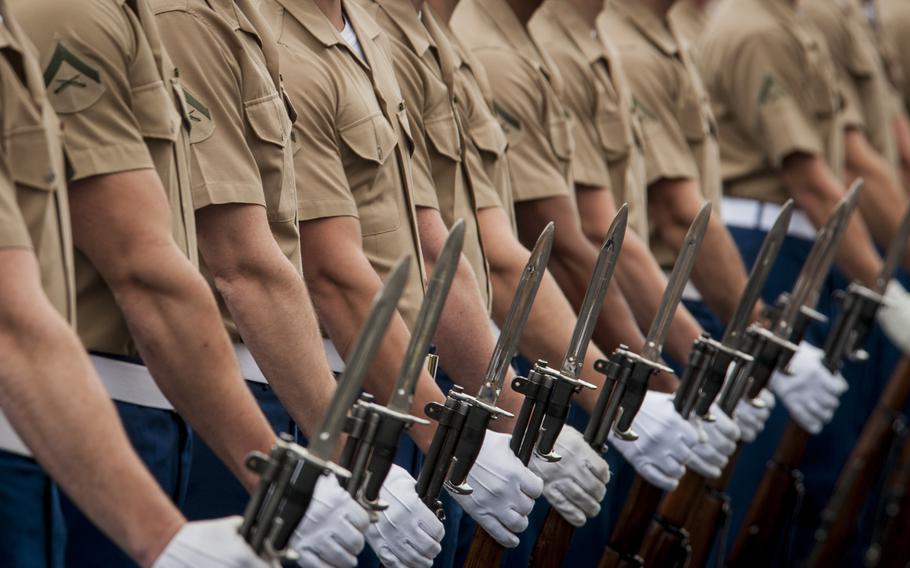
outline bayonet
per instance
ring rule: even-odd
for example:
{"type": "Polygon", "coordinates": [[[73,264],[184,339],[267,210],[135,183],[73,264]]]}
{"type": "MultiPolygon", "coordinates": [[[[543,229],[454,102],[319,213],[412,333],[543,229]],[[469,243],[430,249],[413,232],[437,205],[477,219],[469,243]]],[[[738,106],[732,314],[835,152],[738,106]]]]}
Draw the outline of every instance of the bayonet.
{"type": "Polygon", "coordinates": [[[351,413],[346,430],[348,435],[341,463],[352,472],[345,488],[368,509],[379,510],[386,506],[379,501],[379,492],[393,463],[402,432],[415,424],[429,424],[427,420],[410,414],[415,388],[424,368],[428,353],[461,257],[465,231],[464,221],[460,218],[452,226],[429,280],[424,298],[417,316],[392,395],[385,407],[375,403],[369,394],[363,394],[351,413]]]}
{"type": "Polygon", "coordinates": [[[247,466],[261,475],[261,479],[250,500],[239,532],[257,554],[269,559],[289,559],[294,555],[287,550],[290,538],[307,510],[320,475],[330,472],[343,477],[349,475],[348,471],[331,462],[342,427],[353,402],[361,388],[370,364],[374,357],[407,283],[411,259],[406,257],[398,261],[374,302],[368,317],[350,353],[347,363],[316,434],[306,449],[294,444],[286,435],[277,443],[269,456],[256,452],[247,457],[247,466]]]}

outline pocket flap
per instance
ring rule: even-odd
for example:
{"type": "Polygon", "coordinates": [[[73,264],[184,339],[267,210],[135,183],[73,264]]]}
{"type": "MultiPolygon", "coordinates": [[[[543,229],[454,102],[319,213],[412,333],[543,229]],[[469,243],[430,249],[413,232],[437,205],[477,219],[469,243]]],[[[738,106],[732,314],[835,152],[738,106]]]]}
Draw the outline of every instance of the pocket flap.
{"type": "Polygon", "coordinates": [[[256,136],[262,140],[282,147],[286,145],[290,132],[289,118],[283,102],[278,93],[274,92],[266,97],[244,103],[247,119],[256,136]]]}
{"type": "Polygon", "coordinates": [[[458,128],[454,117],[451,113],[438,118],[429,119],[425,123],[427,136],[438,153],[449,158],[454,161],[461,161],[460,148],[460,143],[458,133],[458,128]]]}
{"type": "Polygon", "coordinates": [[[506,151],[508,144],[506,136],[498,122],[494,118],[471,126],[469,134],[472,140],[480,150],[497,156],[501,155],[506,151]]]}
{"type": "Polygon", "coordinates": [[[46,133],[39,125],[6,133],[4,142],[8,154],[11,177],[15,183],[46,191],[54,191],[58,182],[56,174],[50,161],[53,159],[46,133]]]}
{"type": "Polygon", "coordinates": [[[359,121],[341,131],[340,136],[348,147],[359,156],[367,160],[382,164],[386,161],[393,151],[398,138],[389,122],[380,114],[375,115],[359,121]]]}
{"type": "Polygon", "coordinates": [[[627,155],[632,145],[633,141],[631,128],[627,121],[620,115],[612,114],[602,114],[596,118],[596,126],[601,144],[605,151],[608,160],[612,161],[620,159],[627,155]]]}

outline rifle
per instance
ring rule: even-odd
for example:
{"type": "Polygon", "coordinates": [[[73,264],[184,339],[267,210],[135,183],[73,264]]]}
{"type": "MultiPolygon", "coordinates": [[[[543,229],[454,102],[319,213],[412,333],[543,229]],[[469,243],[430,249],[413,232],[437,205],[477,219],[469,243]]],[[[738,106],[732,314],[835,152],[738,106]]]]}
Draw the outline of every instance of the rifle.
{"type": "Polygon", "coordinates": [[[516,352],[518,340],[526,322],[546,267],[552,247],[555,228],[551,221],[540,235],[527,263],[505,322],[484,375],[484,382],[476,396],[467,395],[461,387],[455,386],[447,394],[444,404],[430,403],[425,410],[428,416],[437,421],[438,427],[417,480],[416,491],[421,500],[443,520],[444,515],[439,497],[443,487],[454,493],[464,495],[472,493],[472,489],[466,482],[467,476],[480,451],[489,422],[502,416],[513,416],[496,406],[510,362],[516,352]]]}
{"type": "MultiPolygon", "coordinates": [[[[821,516],[821,524],[815,536],[815,544],[809,562],[810,567],[826,565],[837,559],[843,549],[843,543],[853,531],[853,524],[873,486],[878,473],[884,464],[889,443],[893,438],[895,423],[910,397],[910,380],[897,368],[868,421],[838,480],[834,493],[821,516]]],[[[834,359],[845,353],[855,353],[857,345],[862,345],[868,332],[874,324],[876,312],[882,304],[886,286],[896,271],[910,238],[910,210],[908,210],[899,228],[897,236],[888,249],[883,267],[872,290],[852,282],[842,302],[843,312],[834,333],[829,335],[825,353],[831,352],[834,359]]],[[[854,359],[863,357],[853,354],[854,359]]]]}
{"type": "MultiPolygon", "coordinates": [[[[812,435],[791,419],[757,490],[743,525],[731,551],[730,563],[734,565],[766,565],[772,558],[782,533],[780,520],[784,514],[794,514],[803,493],[802,476],[798,469],[812,435]]],[[[827,275],[833,263],[837,248],[849,218],[857,203],[862,181],[858,180],[846,195],[842,203],[847,204],[847,214],[843,216],[841,226],[830,241],[830,246],[821,260],[813,279],[818,283],[807,297],[806,306],[813,310],[820,294],[820,283],[827,275]]],[[[845,352],[854,348],[852,341],[826,342],[825,353],[822,360],[824,366],[832,373],[839,371],[841,357],[845,352]]],[[[835,329],[829,336],[857,337],[855,332],[835,329]]],[[[802,339],[806,326],[794,331],[793,343],[798,344],[802,339]]],[[[856,320],[841,317],[835,327],[854,324],[856,320]]]]}
{"type": "MultiPolygon", "coordinates": [[[[899,451],[894,467],[886,482],[876,516],[876,528],[871,545],[866,552],[865,565],[870,568],[906,568],[910,554],[910,541],[907,537],[910,532],[910,436],[907,431],[907,427],[902,419],[895,422],[893,426],[901,442],[900,446],[895,446],[899,451]]],[[[906,377],[910,376],[910,363],[905,357],[899,365],[898,370],[906,377]]]]}
{"type": "MultiPolygon", "coordinates": [[[[588,345],[601,313],[602,305],[620,254],[628,220],[628,206],[624,204],[617,213],[599,253],[568,348],[559,370],[552,368],[544,361],[538,361],[527,377],[515,379],[512,388],[525,396],[514,428],[510,446],[514,454],[527,466],[534,452],[541,459],[554,462],[562,458],[552,450],[568,415],[573,396],[583,388],[597,388],[579,379],[588,345]]],[[[479,527],[464,566],[484,567],[498,565],[505,550],[479,527]]]]}
{"type": "MultiPolygon", "coordinates": [[[[648,332],[642,352],[636,359],[630,359],[622,348],[610,356],[614,367],[607,377],[617,377],[609,395],[605,387],[597,406],[603,406],[604,411],[593,414],[585,432],[585,439],[602,452],[611,428],[623,439],[632,440],[638,438],[631,430],[632,423],[644,399],[650,377],[659,372],[666,372],[667,368],[659,363],[665,339],[685,286],[688,281],[707,228],[711,212],[710,204],[706,204],[691,225],[676,261],[658,311],[648,332]]],[[[635,565],[638,547],[636,530],[639,523],[633,523],[629,513],[636,510],[655,509],[662,493],[638,477],[626,502],[626,506],[601,559],[600,566],[614,566],[627,561],[635,565]]],[[[696,341],[688,367],[674,399],[676,411],[686,415],[693,411],[697,403],[708,362],[715,351],[714,345],[704,337],[696,341]]]]}
{"type": "Polygon", "coordinates": [[[338,464],[352,473],[349,478],[341,480],[342,486],[369,511],[377,511],[388,507],[379,501],[380,490],[392,466],[402,432],[410,428],[414,423],[429,424],[427,420],[409,415],[415,388],[453,280],[461,254],[465,231],[464,221],[460,219],[453,224],[428,284],[394,389],[386,407],[376,404],[370,394],[364,393],[354,405],[344,429],[347,439],[338,464]]]}
{"type": "Polygon", "coordinates": [[[254,451],[246,457],[246,466],[260,475],[260,480],[247,505],[242,523],[238,532],[256,553],[267,560],[290,561],[297,556],[287,545],[307,510],[319,479],[324,474],[333,473],[341,477],[350,477],[350,472],[330,461],[347,415],[355,399],[405,288],[411,261],[410,257],[404,257],[395,264],[384,286],[375,299],[372,308],[348,358],[345,370],[339,380],[316,435],[307,448],[299,447],[287,434],[282,434],[268,456],[254,451]]]}
{"type": "MultiPolygon", "coordinates": [[[[773,226],[766,236],[751,271],[736,310],[728,325],[721,340],[721,346],[726,350],[718,350],[710,364],[708,375],[724,384],[719,403],[721,411],[731,417],[747,385],[754,361],[753,357],[744,354],[753,352],[756,339],[756,328],[747,328],[751,314],[783,245],[794,207],[793,200],[788,200],[782,208],[773,226]]],[[[645,564],[659,566],[682,565],[688,556],[688,538],[683,527],[690,512],[701,495],[707,479],[694,471],[689,471],[682,479],[677,489],[666,495],[644,539],[640,554],[645,564]]],[[[705,398],[714,397],[709,393],[705,398]]]]}
{"type": "MultiPolygon", "coordinates": [[[[797,346],[788,339],[803,331],[811,320],[823,317],[804,305],[813,289],[821,286],[822,280],[815,275],[821,273],[820,264],[836,234],[846,228],[844,218],[848,213],[848,204],[844,199],[821,229],[791,292],[778,298],[775,308],[767,310],[771,321],[767,329],[755,323],[747,329],[748,346],[743,347],[754,359],[746,382],[730,382],[720,397],[720,408],[733,413],[741,397],[755,404],[755,398],[767,385],[775,369],[785,369],[797,346]],[[745,394],[741,390],[745,384],[745,394]]],[[[694,567],[707,563],[712,545],[725,525],[729,510],[729,500],[725,492],[743,446],[741,441],[736,451],[731,457],[720,478],[706,481],[697,496],[694,492],[671,496],[665,506],[664,513],[671,507],[678,507],[680,511],[690,511],[682,528],[688,539],[679,546],[694,567]]],[[[696,474],[688,471],[680,484],[691,488],[697,484],[688,481],[696,474]]]]}

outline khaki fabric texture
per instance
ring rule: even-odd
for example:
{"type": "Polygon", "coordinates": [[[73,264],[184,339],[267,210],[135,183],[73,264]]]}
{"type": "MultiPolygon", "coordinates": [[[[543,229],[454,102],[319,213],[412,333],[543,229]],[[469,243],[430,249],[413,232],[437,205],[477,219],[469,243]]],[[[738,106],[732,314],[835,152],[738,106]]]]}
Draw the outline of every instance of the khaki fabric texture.
{"type": "Polygon", "coordinates": [[[847,104],[845,125],[864,129],[872,144],[893,167],[899,167],[899,159],[893,123],[900,108],[896,103],[899,97],[889,78],[887,69],[878,49],[872,28],[858,3],[853,1],[833,2],[829,0],[809,0],[802,5],[810,19],[822,33],[837,66],[847,104]]]}
{"type": "Polygon", "coordinates": [[[904,0],[878,0],[877,4],[880,8],[879,17],[881,29],[880,33],[886,34],[888,38],[885,44],[886,56],[892,76],[892,80],[900,90],[905,106],[910,104],[910,4],[904,0]]]}
{"type": "Polygon", "coordinates": [[[2,133],[2,155],[0,159],[0,248],[31,248],[38,259],[43,289],[56,310],[72,324],[76,323],[73,247],[71,237],[63,153],[58,120],[47,98],[35,49],[4,3],[0,3],[0,14],[4,17],[0,27],[0,126],[2,133]]]}
{"type": "MultiPolygon", "coordinates": [[[[180,77],[188,92],[187,100],[194,119],[190,143],[190,160],[193,201],[196,209],[223,204],[251,204],[265,207],[271,231],[284,254],[302,273],[291,135],[295,113],[282,89],[278,66],[278,55],[274,36],[250,0],[150,0],[165,44],[180,71],[180,77]]],[[[225,326],[235,341],[239,339],[237,329],[220,295],[218,299],[225,326]]],[[[214,290],[212,276],[204,262],[200,262],[202,271],[214,290]]]]}
{"type": "MultiPolygon", "coordinates": [[[[51,0],[16,0],[10,5],[39,49],[48,97],[63,123],[63,143],[72,171],[73,180],[140,169],[156,169],[162,182],[172,213],[172,233],[178,246],[194,263],[197,259],[193,210],[188,185],[187,140],[190,118],[185,108],[185,96],[173,64],[163,49],[153,17],[145,1],[129,2],[122,0],[74,0],[62,3],[51,0]]],[[[88,350],[133,357],[139,353],[110,290],[86,257],[77,251],[75,255],[79,333],[88,350]]]]}
{"type": "Polygon", "coordinates": [[[572,130],[575,147],[572,163],[573,178],[576,183],[597,187],[609,187],[618,205],[626,201],[630,207],[630,226],[646,243],[648,239],[647,210],[644,161],[641,143],[641,124],[632,107],[632,97],[619,55],[604,34],[598,32],[596,22],[587,22],[567,0],[547,0],[531,20],[532,34],[544,48],[560,70],[564,84],[562,101],[573,116],[572,130]]]}
{"type": "Polygon", "coordinates": [[[560,101],[563,87],[560,75],[552,61],[531,37],[504,0],[462,0],[455,12],[451,24],[454,31],[485,69],[493,95],[493,110],[506,135],[509,146],[509,165],[514,202],[519,202],[562,196],[574,197],[571,180],[571,162],[573,151],[571,131],[571,117],[560,101]]]}
{"type": "MultiPolygon", "coordinates": [[[[695,63],[688,43],[675,28],[672,20],[663,20],[636,0],[611,0],[603,17],[604,34],[614,42],[626,69],[636,70],[627,75],[631,88],[634,108],[640,117],[646,168],[646,178],[649,185],[661,179],[684,178],[694,179],[700,184],[703,196],[714,204],[714,214],[719,216],[721,191],[720,180],[720,161],[716,125],[707,92],[695,63]]],[[[671,247],[656,236],[656,227],[650,227],[650,248],[662,267],[671,267],[676,257],[671,247]]]]}
{"type": "Polygon", "coordinates": [[[455,102],[462,121],[465,144],[465,164],[466,176],[475,197],[475,204],[478,209],[500,207],[505,210],[515,231],[514,204],[508,162],[508,143],[505,133],[493,112],[493,95],[484,67],[454,33],[448,25],[437,18],[440,26],[452,45],[457,59],[455,74],[455,102]]]}
{"type": "Polygon", "coordinates": [[[824,158],[838,176],[843,172],[843,105],[834,65],[824,40],[802,13],[798,13],[784,0],[742,0],[734,5],[722,4],[707,33],[703,51],[704,72],[719,124],[724,188],[726,195],[782,204],[789,196],[779,176],[783,160],[794,153],[806,153],[824,158]]]}
{"type": "Polygon", "coordinates": [[[389,36],[396,73],[404,98],[415,143],[415,150],[412,162],[416,187],[415,200],[417,206],[436,206],[448,227],[459,217],[465,220],[465,238],[463,253],[473,269],[486,309],[490,310],[492,292],[487,261],[478,227],[476,199],[465,175],[463,123],[456,107],[455,70],[459,63],[455,51],[429,9],[419,14],[410,0],[360,0],[362,4],[389,36]],[[426,188],[435,194],[434,204],[420,197],[426,188]]]}
{"type": "Polygon", "coordinates": [[[365,57],[361,58],[345,41],[312,0],[268,0],[261,5],[265,18],[279,31],[278,48],[290,98],[300,111],[295,127],[295,164],[300,221],[343,216],[358,218],[361,228],[364,252],[379,276],[385,280],[398,258],[409,253],[416,263],[398,308],[408,325],[413,326],[423,297],[425,273],[418,236],[410,170],[410,154],[414,147],[406,109],[395,75],[388,39],[360,6],[349,0],[343,2],[344,11],[357,36],[365,57]]]}

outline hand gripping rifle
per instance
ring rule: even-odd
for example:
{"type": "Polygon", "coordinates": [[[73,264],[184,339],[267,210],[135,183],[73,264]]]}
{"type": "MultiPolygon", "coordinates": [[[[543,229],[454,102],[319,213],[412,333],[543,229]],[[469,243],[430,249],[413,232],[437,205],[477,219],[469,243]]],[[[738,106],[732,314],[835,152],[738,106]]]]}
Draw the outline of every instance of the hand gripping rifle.
{"type": "MultiPolygon", "coordinates": [[[[782,208],[773,226],[766,236],[751,271],[742,295],[733,316],[727,326],[719,348],[710,363],[707,373],[706,385],[702,389],[705,393],[703,400],[714,399],[710,390],[717,381],[723,385],[719,405],[724,413],[731,416],[748,383],[754,359],[746,353],[753,352],[755,337],[748,327],[754,307],[760,296],[785,240],[794,205],[791,199],[782,208]]],[[[685,475],[676,489],[665,496],[650,526],[639,553],[645,564],[651,566],[683,566],[688,558],[688,538],[684,525],[690,512],[697,505],[707,479],[691,469],[685,475]]]]}
{"type": "MultiPolygon", "coordinates": [[[[646,338],[645,346],[639,358],[630,360],[621,348],[611,355],[607,377],[617,377],[608,400],[603,403],[605,413],[593,415],[584,438],[600,451],[604,449],[611,426],[619,436],[629,440],[622,418],[630,425],[646,394],[648,381],[655,372],[655,365],[660,358],[667,333],[693,268],[707,228],[711,212],[711,205],[706,203],[690,227],[669,279],[661,304],[646,338]],[[635,401],[631,405],[624,401],[631,393],[635,401]]],[[[622,511],[600,561],[600,567],[641,566],[641,560],[636,556],[644,534],[663,494],[661,490],[636,475],[622,511]]],[[[683,417],[688,417],[698,404],[708,364],[716,351],[715,346],[705,337],[697,339],[690,356],[689,363],[674,398],[674,407],[683,417]]],[[[605,386],[602,397],[609,391],[605,386]]],[[[670,369],[657,369],[666,372],[670,369]]]]}
{"type": "Polygon", "coordinates": [[[297,556],[289,547],[290,540],[308,508],[321,475],[332,473],[344,478],[350,475],[348,471],[330,461],[347,414],[360,390],[370,364],[380,344],[406,285],[411,259],[406,257],[398,261],[376,299],[348,359],[345,371],[340,378],[317,433],[306,449],[293,443],[289,436],[283,434],[268,456],[258,452],[249,453],[246,460],[247,467],[260,475],[260,480],[247,506],[239,533],[257,554],[268,560],[289,561],[297,556]]]}
{"type": "MultiPolygon", "coordinates": [[[[853,531],[853,526],[885,462],[888,447],[894,442],[897,422],[910,396],[910,379],[899,367],[893,374],[875,409],[866,424],[838,480],[834,493],[821,516],[821,524],[815,535],[815,544],[808,566],[830,565],[840,559],[844,544],[853,531]]],[[[855,282],[851,283],[842,301],[842,312],[825,344],[825,366],[833,370],[839,367],[842,357],[855,358],[875,320],[888,283],[894,275],[910,239],[910,210],[907,211],[896,237],[886,253],[883,269],[876,279],[873,289],[868,289],[855,282]]]]}
{"type": "Polygon", "coordinates": [[[426,505],[436,512],[438,517],[443,518],[442,506],[438,496],[444,487],[456,494],[469,495],[473,489],[466,483],[467,476],[479,453],[490,421],[502,416],[513,416],[496,406],[506,374],[517,348],[517,344],[545,271],[552,247],[555,226],[550,222],[540,236],[526,266],[501,333],[484,376],[484,382],[476,397],[468,395],[457,385],[448,392],[444,404],[431,403],[426,406],[426,414],[439,423],[416,484],[417,494],[426,505]]]}
{"type": "MultiPolygon", "coordinates": [[[[802,493],[802,474],[797,470],[812,435],[791,419],[755,495],[742,527],[734,543],[729,560],[731,564],[747,566],[764,566],[772,560],[781,538],[783,525],[781,518],[794,513],[802,493]]],[[[861,180],[855,183],[842,201],[843,209],[839,209],[835,214],[845,212],[834,231],[828,247],[814,272],[805,306],[814,310],[820,294],[821,286],[833,264],[837,248],[845,230],[851,213],[855,209],[862,184],[861,180]]],[[[802,340],[806,327],[795,326],[790,339],[796,345],[802,340]]],[[[786,314],[800,311],[801,306],[794,306],[795,302],[791,300],[781,313],[786,314]]],[[[835,364],[827,353],[823,361],[830,371],[836,371],[839,363],[835,364]]]]}
{"type": "Polygon", "coordinates": [[[339,464],[352,473],[341,485],[369,511],[382,510],[387,506],[379,501],[380,490],[393,463],[401,434],[414,423],[429,424],[427,420],[410,415],[415,388],[421,373],[460,259],[465,233],[464,220],[458,219],[451,229],[429,281],[392,395],[386,407],[375,403],[371,395],[364,393],[355,404],[345,426],[347,438],[339,464]]]}
{"type": "MultiPolygon", "coordinates": [[[[565,356],[559,369],[551,368],[546,361],[537,361],[527,378],[518,377],[513,382],[513,389],[525,396],[512,434],[511,450],[527,466],[533,454],[546,461],[555,462],[562,458],[552,450],[567,418],[572,399],[583,388],[597,388],[579,378],[587,349],[601,313],[602,306],[620,254],[628,222],[628,206],[624,204],[616,214],[601,249],[565,356]]],[[[498,565],[504,549],[481,529],[478,530],[464,565],[470,567],[493,566],[498,565]]]]}

